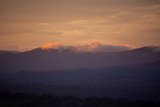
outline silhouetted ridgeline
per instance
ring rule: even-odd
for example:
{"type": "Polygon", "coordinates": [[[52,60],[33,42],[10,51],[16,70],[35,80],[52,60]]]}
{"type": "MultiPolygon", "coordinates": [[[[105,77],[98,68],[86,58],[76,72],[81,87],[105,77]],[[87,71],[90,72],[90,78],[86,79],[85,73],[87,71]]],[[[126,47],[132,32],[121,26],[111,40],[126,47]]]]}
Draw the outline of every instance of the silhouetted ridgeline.
{"type": "Polygon", "coordinates": [[[0,101],[1,99],[0,107],[56,107],[123,107],[155,107],[159,104],[160,96],[160,47],[145,47],[137,49],[120,52],[110,53],[99,52],[101,53],[90,53],[86,52],[78,53],[73,51],[69,49],[64,49],[60,51],[56,49],[42,50],[44,49],[37,49],[26,52],[0,52],[0,90],[2,91],[0,94],[0,101]],[[125,99],[112,100],[118,98],[127,98],[125,99]],[[146,100],[141,102],[140,99],[146,100]],[[62,97],[54,97],[56,96],[64,96],[62,97]],[[89,97],[91,96],[97,96],[95,97],[89,97]]]}
{"type": "Polygon", "coordinates": [[[60,70],[73,69],[85,68],[102,67],[115,66],[124,65],[139,64],[151,62],[160,60],[160,47],[156,46],[151,46],[153,47],[145,47],[132,50],[128,50],[124,51],[125,50],[109,53],[111,52],[99,52],[95,53],[89,52],[76,52],[69,48],[65,48],[60,50],[58,49],[44,49],[38,48],[30,51],[24,52],[0,52],[0,72],[5,71],[13,71],[11,72],[20,71],[37,71],[60,70]]]}
{"type": "Polygon", "coordinates": [[[122,98],[116,99],[110,99],[106,97],[101,98],[93,97],[84,98],[84,99],[72,96],[62,96],[44,95],[39,95],[32,93],[27,94],[25,93],[12,93],[1,91],[0,92],[0,107],[160,107],[160,101],[156,102],[152,101],[146,101],[142,100],[132,101],[122,98]]]}

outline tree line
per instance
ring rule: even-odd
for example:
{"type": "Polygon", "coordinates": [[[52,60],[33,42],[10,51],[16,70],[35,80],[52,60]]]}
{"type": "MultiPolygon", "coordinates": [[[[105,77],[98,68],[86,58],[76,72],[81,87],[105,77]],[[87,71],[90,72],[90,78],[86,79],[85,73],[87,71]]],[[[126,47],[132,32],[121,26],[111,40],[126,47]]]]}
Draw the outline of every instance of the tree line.
{"type": "Polygon", "coordinates": [[[147,101],[141,100],[133,101],[126,99],[122,98],[116,99],[111,99],[106,97],[100,98],[95,97],[81,98],[73,96],[58,96],[50,95],[44,94],[46,95],[40,95],[32,93],[13,93],[2,91],[0,91],[0,107],[160,107],[160,101],[155,102],[153,101],[147,101]]]}

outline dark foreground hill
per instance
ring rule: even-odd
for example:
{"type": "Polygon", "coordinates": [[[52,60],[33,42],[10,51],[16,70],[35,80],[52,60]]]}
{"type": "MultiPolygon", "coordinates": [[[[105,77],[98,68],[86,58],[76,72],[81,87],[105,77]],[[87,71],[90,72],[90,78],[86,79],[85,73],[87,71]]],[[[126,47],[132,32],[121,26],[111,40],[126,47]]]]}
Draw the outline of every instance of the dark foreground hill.
{"type": "Polygon", "coordinates": [[[153,62],[141,64],[124,66],[110,67],[105,68],[99,67],[101,68],[83,69],[78,70],[58,71],[30,72],[29,71],[15,72],[10,73],[6,72],[1,73],[0,76],[1,86],[1,90],[6,90],[12,92],[22,92],[42,94],[58,95],[70,95],[82,97],[95,96],[100,97],[104,97],[117,98],[122,97],[133,100],[138,99],[152,100],[156,101],[160,99],[160,61],[156,61],[158,62],[153,62]]]}
{"type": "Polygon", "coordinates": [[[72,96],[60,96],[46,95],[48,94],[43,95],[39,95],[32,93],[27,94],[25,93],[12,93],[4,92],[0,91],[0,106],[3,107],[158,107],[160,106],[160,102],[158,101],[148,101],[142,100],[132,101],[122,98],[116,99],[112,99],[105,97],[101,98],[93,97],[84,98],[84,99],[72,96]]]}

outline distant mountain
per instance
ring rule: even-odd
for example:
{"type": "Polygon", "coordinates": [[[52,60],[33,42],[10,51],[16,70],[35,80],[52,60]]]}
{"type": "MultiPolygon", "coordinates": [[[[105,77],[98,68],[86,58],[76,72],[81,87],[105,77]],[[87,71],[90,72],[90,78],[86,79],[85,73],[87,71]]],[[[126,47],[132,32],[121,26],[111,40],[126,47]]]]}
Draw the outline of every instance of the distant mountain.
{"type": "Polygon", "coordinates": [[[96,53],[105,52],[103,53],[115,52],[126,51],[132,49],[132,47],[122,46],[118,46],[108,45],[104,45],[96,42],[94,43],[93,43],[89,45],[79,46],[75,47],[74,51],[75,50],[77,52],[87,52],[96,53]]]}
{"type": "Polygon", "coordinates": [[[65,51],[71,51],[77,53],[83,53],[87,52],[92,53],[102,53],[117,52],[126,51],[132,49],[131,47],[123,46],[117,46],[109,45],[105,45],[98,43],[91,43],[93,44],[78,46],[65,46],[61,45],[56,47],[53,46],[52,48],[52,45],[48,47],[44,48],[44,46],[31,50],[32,51],[45,51],[43,50],[48,51],[54,51],[56,50],[60,52],[65,51]]]}
{"type": "Polygon", "coordinates": [[[86,68],[101,67],[116,66],[123,65],[138,64],[156,61],[160,60],[160,47],[158,46],[154,46],[144,47],[136,49],[123,51],[109,52],[101,52],[103,51],[92,52],[88,51],[84,52],[77,52],[74,47],[62,47],[62,46],[58,48],[51,48],[47,49],[37,48],[30,51],[14,53],[15,54],[1,54],[0,57],[0,71],[25,71],[23,70],[32,71],[39,71],[54,70],[81,69],[86,68]]]}
{"type": "Polygon", "coordinates": [[[16,54],[20,52],[17,51],[10,51],[4,50],[0,50],[0,55],[12,54],[16,54]]]}
{"type": "Polygon", "coordinates": [[[83,97],[93,96],[102,97],[106,97],[117,98],[122,97],[135,100],[139,99],[150,100],[156,101],[156,100],[160,99],[160,56],[160,46],[149,46],[130,50],[114,52],[91,52],[87,51],[83,52],[75,51],[75,47],[68,47],[50,48],[46,49],[42,48],[37,48],[29,51],[23,52],[9,52],[9,54],[0,54],[0,90],[4,91],[2,90],[13,92],[21,92],[42,94],[65,95],[71,95],[83,97]]]}
{"type": "Polygon", "coordinates": [[[160,46],[147,46],[149,47],[144,47],[131,50],[128,52],[132,52],[134,54],[139,54],[137,53],[141,54],[139,53],[143,54],[150,53],[155,53],[160,52],[160,46]]]}

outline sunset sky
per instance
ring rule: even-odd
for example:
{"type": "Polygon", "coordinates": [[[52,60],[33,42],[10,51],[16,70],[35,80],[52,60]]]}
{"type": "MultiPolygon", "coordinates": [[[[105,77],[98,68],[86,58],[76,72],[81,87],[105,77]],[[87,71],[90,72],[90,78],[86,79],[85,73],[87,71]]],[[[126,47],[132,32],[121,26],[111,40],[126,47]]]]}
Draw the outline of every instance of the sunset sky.
{"type": "Polygon", "coordinates": [[[35,48],[49,42],[54,41],[62,44],[69,45],[76,45],[89,44],[93,42],[98,42],[103,44],[118,45],[132,45],[138,47],[152,45],[160,45],[160,0],[0,0],[0,49],[11,50],[23,50],[35,48]]]}

